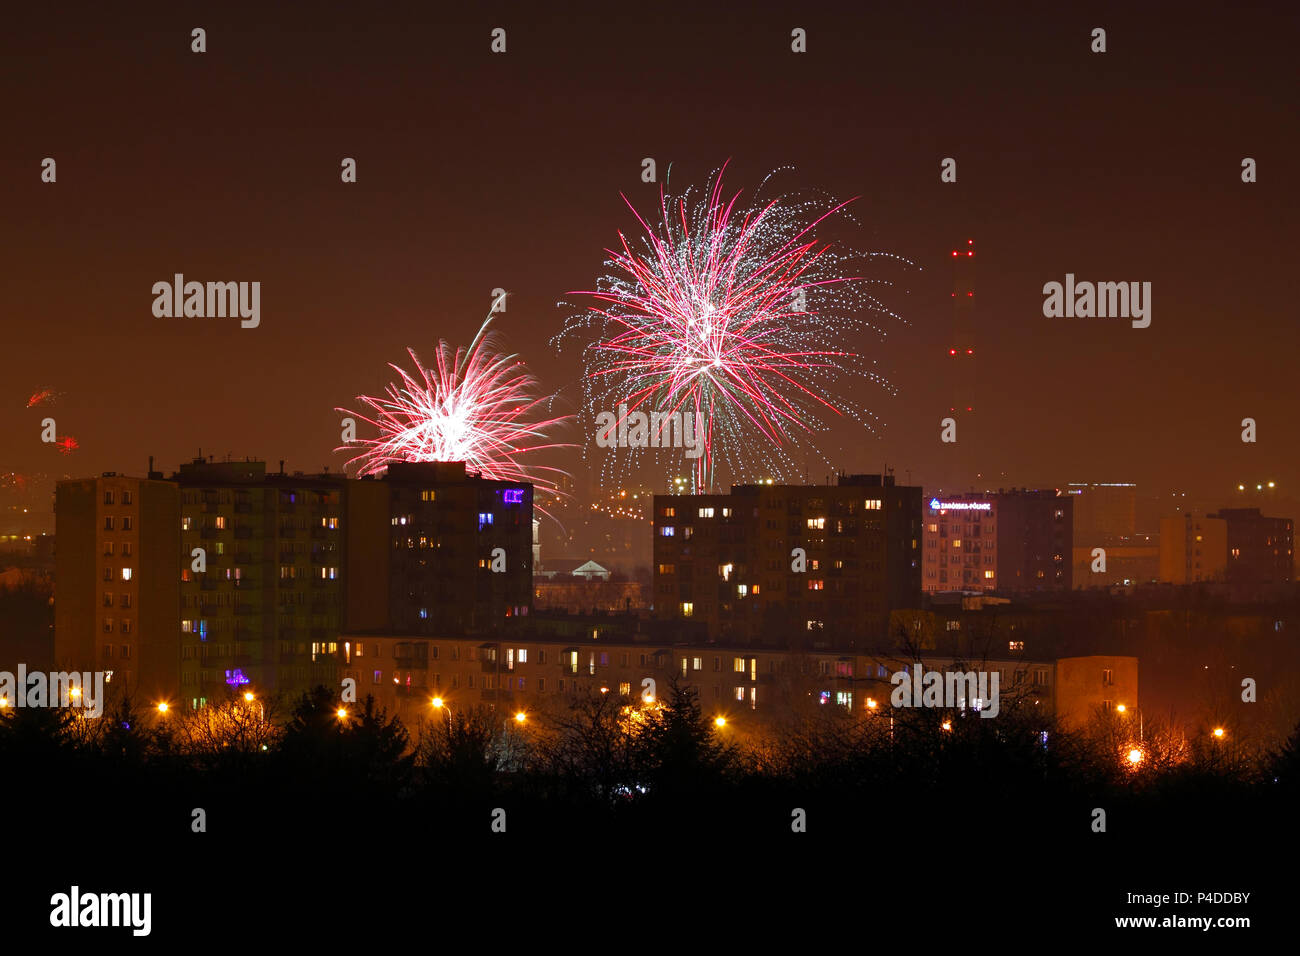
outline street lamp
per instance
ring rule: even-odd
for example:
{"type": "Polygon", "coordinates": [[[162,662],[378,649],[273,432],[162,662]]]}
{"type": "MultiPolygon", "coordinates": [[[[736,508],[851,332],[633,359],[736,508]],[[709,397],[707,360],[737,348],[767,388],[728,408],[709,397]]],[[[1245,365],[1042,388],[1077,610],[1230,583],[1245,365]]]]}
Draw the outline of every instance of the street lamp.
{"type": "Polygon", "coordinates": [[[1142,751],[1138,748],[1133,748],[1128,752],[1127,757],[1129,763],[1135,766],[1143,760],[1144,756],[1142,751]]]}
{"type": "Polygon", "coordinates": [[[719,728],[722,728],[726,726],[726,720],[724,716],[719,716],[715,718],[714,724],[719,728]]]}
{"type": "Polygon", "coordinates": [[[444,705],[444,700],[440,697],[434,697],[431,702],[432,706],[436,709],[441,709],[444,705]]]}
{"type": "Polygon", "coordinates": [[[520,711],[515,714],[514,718],[518,723],[523,724],[526,720],[526,715],[524,711],[520,711]]]}
{"type": "Polygon", "coordinates": [[[345,721],[348,715],[347,709],[340,707],[336,712],[337,718],[341,721],[345,721]]]}
{"type": "Polygon", "coordinates": [[[157,705],[157,709],[160,714],[166,714],[169,709],[169,705],[165,702],[159,702],[157,705]]]}
{"type": "Polygon", "coordinates": [[[1225,730],[1221,727],[1216,727],[1213,731],[1213,737],[1220,739],[1225,736],[1225,730]]]}

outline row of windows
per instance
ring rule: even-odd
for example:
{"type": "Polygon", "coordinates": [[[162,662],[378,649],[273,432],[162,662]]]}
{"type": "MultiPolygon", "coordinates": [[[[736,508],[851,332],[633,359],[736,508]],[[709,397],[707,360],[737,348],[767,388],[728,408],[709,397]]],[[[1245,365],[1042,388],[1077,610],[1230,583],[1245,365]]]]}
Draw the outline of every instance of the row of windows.
{"type": "MultiPolygon", "coordinates": [[[[132,516],[126,515],[121,516],[120,530],[124,531],[128,531],[132,530],[132,516]]],[[[116,516],[109,515],[104,517],[104,530],[109,531],[117,530],[115,527],[116,516]]]]}
{"type": "MultiPolygon", "coordinates": [[[[123,635],[132,633],[132,621],[128,617],[116,622],[116,626],[123,635]]],[[[113,633],[115,628],[115,621],[112,617],[105,617],[103,620],[103,633],[113,633]]]]}
{"type": "MultiPolygon", "coordinates": [[[[125,506],[132,505],[132,493],[128,490],[122,490],[120,497],[120,503],[125,506]]],[[[115,503],[115,492],[107,489],[104,493],[104,505],[112,505],[115,503]]]]}

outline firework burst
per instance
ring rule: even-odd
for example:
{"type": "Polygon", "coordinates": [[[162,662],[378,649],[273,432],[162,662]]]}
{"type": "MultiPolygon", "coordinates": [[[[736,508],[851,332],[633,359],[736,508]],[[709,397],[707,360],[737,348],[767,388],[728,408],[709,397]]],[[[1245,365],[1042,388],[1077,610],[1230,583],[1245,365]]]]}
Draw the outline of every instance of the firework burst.
{"type": "MultiPolygon", "coordinates": [[[[584,407],[593,414],[627,405],[628,412],[693,413],[704,432],[704,452],[694,465],[695,490],[712,488],[717,467],[724,463],[736,479],[789,476],[801,469],[795,455],[804,449],[826,458],[812,437],[836,418],[849,417],[874,432],[878,418],[841,394],[850,380],[868,380],[892,395],[893,389],[872,363],[843,344],[851,337],[884,339],[884,320],[902,320],[875,296],[874,287],[893,283],[852,273],[857,264],[880,255],[911,266],[910,261],[884,253],[862,256],[813,235],[834,216],[846,217],[848,203],[786,195],[741,206],[739,191],[726,200],[722,190],[723,164],[702,192],[691,189],[675,200],[661,187],[659,221],[653,226],[623,197],[645,232],[636,243],[620,232],[618,249],[607,249],[606,274],[597,280],[596,290],[573,292],[595,302],[567,322],[555,344],[574,334],[584,338],[584,407]]],[[[605,468],[617,469],[617,455],[605,458],[605,468]]]]}
{"type": "Polygon", "coordinates": [[[548,434],[573,416],[551,417],[546,410],[554,399],[537,393],[537,382],[517,355],[498,352],[489,314],[468,348],[453,349],[444,339],[438,343],[435,366],[425,366],[412,348],[407,350],[415,368],[410,373],[394,363],[389,365],[401,379],[388,385],[384,397],[357,396],[370,414],[337,409],[373,426],[379,434],[335,450],[360,451],[346,464],[358,466],[358,474],[377,474],[393,462],[428,462],[465,461],[467,469],[493,480],[531,482],[539,493],[558,496],[556,479],[565,473],[559,469],[533,464],[532,457],[545,450],[571,446],[550,441],[548,434]]]}

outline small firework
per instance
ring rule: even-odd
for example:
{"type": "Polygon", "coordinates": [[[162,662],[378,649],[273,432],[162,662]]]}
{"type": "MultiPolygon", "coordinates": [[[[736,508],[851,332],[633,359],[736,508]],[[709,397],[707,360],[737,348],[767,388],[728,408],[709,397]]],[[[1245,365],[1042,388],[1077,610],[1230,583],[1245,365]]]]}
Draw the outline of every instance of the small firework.
{"type": "Polygon", "coordinates": [[[727,200],[722,194],[722,166],[701,195],[689,190],[675,201],[661,187],[659,223],[652,225],[625,199],[645,233],[636,244],[619,232],[620,248],[607,250],[607,272],[592,291],[574,293],[596,300],[585,312],[572,317],[556,340],[594,326],[595,340],[584,334],[585,405],[590,412],[627,407],[631,412],[692,413],[704,426],[703,455],[696,461],[693,481],[696,491],[711,488],[717,463],[726,461],[735,478],[790,475],[802,469],[789,450],[804,447],[825,456],[806,436],[826,428],[826,419],[849,416],[873,432],[875,416],[841,393],[861,387],[847,379],[866,379],[892,394],[894,390],[866,359],[843,344],[851,332],[883,338],[884,329],[869,318],[901,319],[872,294],[871,284],[891,284],[849,272],[858,255],[814,237],[813,232],[850,203],[784,196],[738,208],[739,192],[727,200]]]}
{"type": "Polygon", "coordinates": [[[377,428],[378,435],[335,450],[361,451],[346,464],[358,466],[358,474],[377,474],[394,462],[464,461],[469,469],[488,479],[531,482],[540,493],[558,495],[555,479],[567,473],[555,468],[533,464],[532,457],[545,450],[573,446],[551,442],[548,434],[573,416],[550,416],[546,410],[554,396],[537,394],[537,382],[517,355],[496,351],[495,335],[487,330],[494,316],[489,315],[468,348],[454,349],[444,340],[438,343],[435,367],[426,367],[412,348],[407,350],[414,365],[413,373],[390,363],[401,380],[388,385],[385,397],[358,396],[357,401],[367,405],[373,416],[336,408],[377,428]]]}
{"type": "Polygon", "coordinates": [[[36,390],[29,398],[26,404],[26,408],[31,408],[43,405],[53,405],[61,393],[57,392],[53,388],[44,387],[36,390]]]}
{"type": "Polygon", "coordinates": [[[73,436],[67,436],[53,443],[59,448],[61,454],[69,455],[75,450],[80,447],[78,442],[73,436]]]}

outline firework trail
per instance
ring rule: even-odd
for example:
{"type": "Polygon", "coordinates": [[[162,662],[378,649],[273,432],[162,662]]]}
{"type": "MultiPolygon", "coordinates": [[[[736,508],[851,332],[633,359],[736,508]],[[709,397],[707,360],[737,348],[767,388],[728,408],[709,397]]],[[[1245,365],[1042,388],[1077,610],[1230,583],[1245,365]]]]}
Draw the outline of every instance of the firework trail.
{"type": "MultiPolygon", "coordinates": [[[[907,259],[879,252],[866,257],[816,238],[813,233],[850,204],[786,195],[741,207],[739,191],[726,200],[722,191],[723,164],[702,192],[691,189],[675,200],[661,186],[659,220],[654,226],[623,197],[645,232],[636,243],[620,232],[618,249],[607,249],[606,272],[594,290],[574,292],[595,302],[568,320],[555,345],[574,334],[584,339],[584,408],[592,414],[626,405],[629,412],[693,413],[704,431],[704,454],[694,463],[693,490],[711,489],[718,465],[725,464],[737,480],[787,476],[801,470],[792,452],[808,450],[826,458],[811,436],[828,428],[827,421],[847,415],[874,433],[876,417],[838,392],[863,377],[892,395],[895,391],[868,360],[843,345],[848,336],[884,338],[885,330],[871,319],[902,320],[872,293],[872,286],[893,283],[850,273],[855,261],[880,256],[913,266],[907,259]]],[[[619,454],[606,456],[603,468],[616,471],[619,454]]],[[[679,452],[670,459],[674,468],[682,467],[679,452]]]]}
{"type": "Polygon", "coordinates": [[[55,446],[59,448],[61,454],[65,455],[69,455],[80,446],[78,442],[74,437],[67,436],[62,439],[54,442],[55,446]]]}
{"type": "Polygon", "coordinates": [[[57,392],[53,388],[44,387],[36,390],[29,398],[26,404],[26,408],[31,408],[43,404],[52,405],[61,393],[57,392]]]}
{"type": "Polygon", "coordinates": [[[560,495],[555,478],[568,474],[557,468],[537,465],[528,460],[540,451],[573,446],[551,442],[548,434],[574,416],[548,417],[546,410],[554,396],[537,394],[537,382],[517,355],[497,352],[495,335],[487,330],[493,317],[490,313],[468,348],[454,349],[443,339],[438,343],[435,366],[426,367],[412,348],[407,350],[415,368],[410,373],[394,363],[389,365],[401,379],[388,385],[385,397],[357,396],[371,414],[335,409],[374,426],[379,435],[335,450],[360,451],[346,464],[358,466],[358,475],[377,474],[394,462],[465,461],[468,469],[494,480],[532,482],[536,491],[554,497],[560,495]]]}

